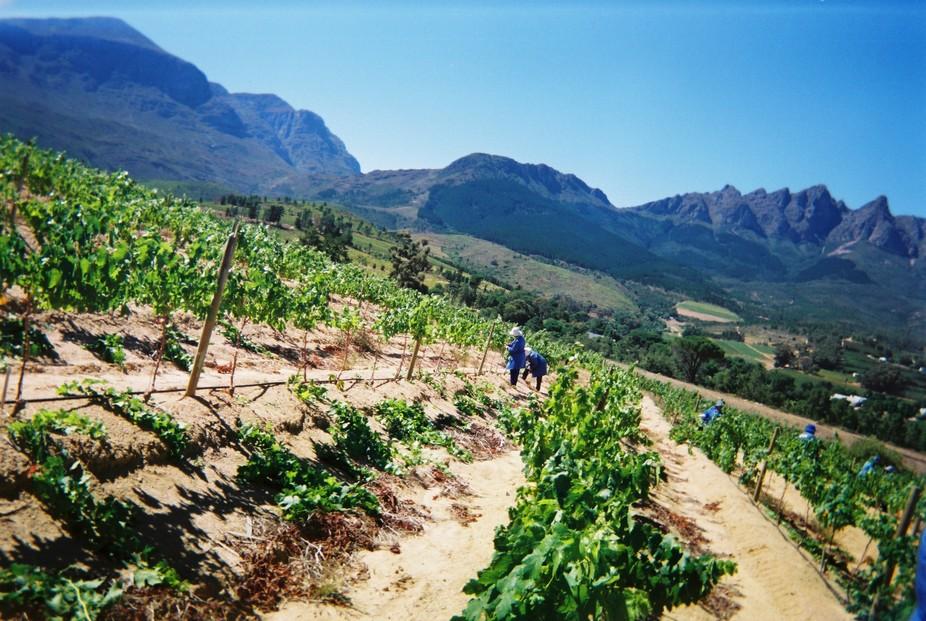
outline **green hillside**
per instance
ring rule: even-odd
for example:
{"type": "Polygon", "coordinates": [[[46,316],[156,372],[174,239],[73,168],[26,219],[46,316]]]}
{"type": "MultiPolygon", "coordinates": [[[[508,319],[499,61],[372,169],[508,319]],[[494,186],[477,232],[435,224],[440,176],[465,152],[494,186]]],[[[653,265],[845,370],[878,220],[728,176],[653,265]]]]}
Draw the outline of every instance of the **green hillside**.
{"type": "Polygon", "coordinates": [[[419,212],[419,217],[438,230],[467,233],[506,246],[514,251],[534,254],[606,273],[616,278],[635,280],[700,297],[719,295],[720,291],[694,270],[660,258],[607,228],[606,208],[593,205],[573,204],[567,213],[563,203],[532,193],[521,184],[505,179],[482,179],[454,185],[437,185],[431,189],[428,201],[419,212]]]}
{"type": "Polygon", "coordinates": [[[424,234],[415,236],[428,240],[434,252],[444,255],[454,263],[463,267],[469,271],[518,285],[527,290],[547,296],[564,295],[582,303],[592,304],[604,309],[627,311],[636,311],[638,308],[631,295],[619,282],[609,276],[594,272],[581,271],[576,268],[557,265],[515,252],[501,245],[466,235],[448,234],[424,234]]]}

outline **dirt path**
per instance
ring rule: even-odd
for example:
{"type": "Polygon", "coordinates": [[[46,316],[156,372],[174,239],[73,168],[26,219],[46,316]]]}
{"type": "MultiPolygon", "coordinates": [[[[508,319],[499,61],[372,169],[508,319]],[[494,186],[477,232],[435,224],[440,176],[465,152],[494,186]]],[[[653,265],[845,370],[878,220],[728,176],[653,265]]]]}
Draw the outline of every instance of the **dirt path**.
{"type": "Polygon", "coordinates": [[[422,535],[402,537],[399,541],[401,552],[397,554],[386,548],[358,555],[357,562],[366,565],[368,576],[346,590],[354,607],[347,608],[309,602],[292,602],[266,617],[267,621],[326,620],[333,619],[427,621],[447,619],[463,610],[469,598],[460,589],[491,561],[494,529],[508,521],[507,510],[515,502],[515,490],[524,483],[519,453],[512,451],[492,460],[465,464],[453,463],[452,471],[469,484],[474,496],[457,500],[436,496],[433,488],[419,491],[414,500],[430,510],[433,520],[427,523],[422,535]],[[458,502],[466,505],[474,521],[464,526],[451,512],[452,505],[458,502]]]}
{"type": "MultiPolygon", "coordinates": [[[[801,554],[758,510],[730,477],[724,473],[696,448],[689,454],[689,448],[669,439],[670,426],[650,397],[643,399],[643,429],[654,441],[655,447],[663,456],[669,482],[657,490],[656,499],[670,509],[696,522],[708,542],[705,546],[714,554],[731,558],[739,564],[737,574],[723,580],[720,587],[739,608],[730,618],[746,621],[813,620],[848,620],[852,618],[814,569],[801,554]]],[[[663,618],[684,621],[716,618],[697,605],[671,611],[663,618]]]]}
{"type": "MultiPolygon", "coordinates": [[[[831,439],[838,433],[838,438],[843,444],[850,445],[866,437],[840,428],[831,426],[783,411],[733,395],[712,390],[672,378],[647,371],[637,368],[636,372],[640,375],[700,393],[708,401],[722,399],[728,404],[736,408],[797,428],[802,428],[809,423],[814,423],[817,428],[817,437],[831,439]]],[[[905,467],[912,471],[921,474],[926,474],[926,455],[913,450],[904,448],[888,443],[883,444],[902,456],[905,467]]]]}

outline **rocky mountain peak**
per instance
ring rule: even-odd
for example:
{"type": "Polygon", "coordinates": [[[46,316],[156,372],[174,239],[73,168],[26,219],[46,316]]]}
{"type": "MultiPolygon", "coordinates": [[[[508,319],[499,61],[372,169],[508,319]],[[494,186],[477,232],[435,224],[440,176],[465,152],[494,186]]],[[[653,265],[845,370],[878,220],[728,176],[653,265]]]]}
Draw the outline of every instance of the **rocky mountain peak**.
{"type": "Polygon", "coordinates": [[[834,229],[827,240],[827,246],[834,247],[859,241],[866,241],[877,247],[892,253],[908,257],[914,250],[916,245],[907,237],[903,228],[897,226],[894,218],[890,211],[887,197],[880,196],[856,210],[851,211],[845,216],[839,226],[834,229]]]}
{"type": "Polygon", "coordinates": [[[605,193],[599,189],[590,187],[575,175],[561,172],[545,164],[526,164],[507,157],[482,153],[473,153],[456,160],[439,172],[440,179],[450,183],[480,179],[505,179],[517,182],[549,198],[570,202],[585,203],[603,207],[612,207],[605,193]]]}

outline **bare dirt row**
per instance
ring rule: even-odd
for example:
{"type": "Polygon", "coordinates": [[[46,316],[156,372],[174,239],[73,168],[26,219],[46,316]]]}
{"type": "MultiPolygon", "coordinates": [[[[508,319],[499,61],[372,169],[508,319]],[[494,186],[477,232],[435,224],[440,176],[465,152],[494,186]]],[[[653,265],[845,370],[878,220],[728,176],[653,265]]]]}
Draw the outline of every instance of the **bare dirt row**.
{"type": "MultiPolygon", "coordinates": [[[[282,618],[346,617],[399,618],[411,597],[424,618],[447,617],[460,611],[467,600],[460,590],[491,558],[493,529],[502,522],[522,480],[519,454],[495,428],[490,415],[461,420],[452,397],[467,381],[479,382],[498,398],[525,399],[529,389],[506,387],[498,354],[491,355],[482,378],[450,373],[473,362],[482,352],[459,352],[438,344],[423,348],[419,368],[434,379],[410,381],[396,378],[405,343],[401,337],[385,343],[368,334],[355,338],[346,349],[341,334],[323,329],[309,334],[310,366],[303,374],[327,387],[328,398],[366,409],[387,398],[423,403],[430,418],[442,421],[458,443],[474,453],[474,463],[462,463],[438,448],[424,448],[425,463],[399,477],[383,475],[369,486],[383,505],[383,516],[375,520],[357,515],[299,530],[281,521],[272,492],[239,481],[237,469],[249,459],[234,435],[238,420],[267,426],[297,456],[316,461],[315,442],[330,442],[324,405],[306,406],[289,391],[285,379],[300,371],[302,337],[251,327],[246,335],[270,353],[240,352],[235,383],[278,382],[282,384],[238,388],[233,396],[224,389],[200,390],[195,398],[183,398],[180,392],[154,393],[149,405],[168,412],[189,430],[192,448],[182,464],[171,458],[160,439],[88,400],[27,401],[53,397],[60,383],[86,377],[103,378],[117,388],[143,390],[149,386],[158,328],[154,318],[139,310],[129,318],[56,314],[42,317],[42,327],[57,355],[29,364],[24,389],[27,405],[15,418],[27,418],[44,408],[64,408],[104,422],[108,435],[102,442],[77,435],[62,438],[63,445],[86,466],[95,496],[112,495],[142,508],[136,528],[141,539],[193,584],[196,597],[206,602],[249,597],[267,611],[281,607],[282,618]],[[81,345],[98,335],[115,331],[125,335],[128,357],[125,370],[98,360],[81,345]]],[[[31,494],[31,463],[5,436],[0,441],[0,567],[19,561],[57,570],[73,564],[102,574],[118,565],[95,557],[31,494]]],[[[230,342],[215,334],[201,385],[226,386],[233,349],[230,342]]],[[[149,599],[125,600],[119,615],[154,618],[163,613],[149,599]]],[[[157,387],[185,387],[187,373],[167,364],[157,387]]],[[[204,618],[238,618],[227,609],[208,608],[204,618]]],[[[192,337],[197,335],[198,322],[187,320],[180,327],[192,337]]]]}
{"type": "MultiPolygon", "coordinates": [[[[636,372],[646,377],[669,383],[675,386],[700,393],[707,401],[722,399],[729,405],[741,410],[796,428],[802,428],[809,423],[814,423],[817,428],[816,436],[825,439],[837,438],[847,446],[864,438],[864,436],[777,409],[730,394],[717,391],[637,368],[636,372]]],[[[886,443],[887,447],[901,455],[906,468],[919,474],[926,474],[926,455],[913,450],[886,443]]]]}
{"type": "MultiPolygon", "coordinates": [[[[517,448],[507,444],[489,419],[473,420],[473,435],[459,434],[461,443],[471,442],[478,459],[468,464],[453,460],[441,450],[428,450],[431,458],[445,464],[446,471],[424,466],[402,478],[383,475],[375,489],[392,517],[381,524],[349,519],[319,540],[296,531],[284,531],[271,493],[239,482],[235,472],[248,458],[233,439],[236,420],[268,424],[295,454],[314,460],[313,441],[327,441],[323,411],[302,405],[284,385],[240,387],[233,396],[223,389],[200,391],[196,399],[183,399],[180,393],[156,393],[151,403],[188,425],[196,451],[186,464],[174,464],[158,439],[116,415],[86,401],[30,403],[19,416],[29,416],[42,407],[66,407],[104,421],[110,436],[102,444],[77,437],[64,439],[68,447],[88,467],[97,492],[132,501],[144,509],[139,535],[197,585],[197,595],[206,599],[243,584],[268,601],[266,619],[391,619],[414,621],[448,618],[462,610],[468,598],[460,589],[491,560],[494,528],[507,522],[507,513],[523,480],[517,448]],[[313,588],[293,589],[266,572],[282,540],[299,549],[290,571],[305,570],[313,588]]],[[[662,456],[668,477],[641,514],[681,540],[694,553],[708,552],[735,559],[740,569],[701,604],[669,612],[670,619],[849,619],[838,599],[804,556],[760,511],[730,478],[701,454],[668,439],[670,426],[648,396],[643,401],[643,426],[662,456]]],[[[146,389],[159,328],[153,318],[137,311],[131,319],[103,316],[47,316],[43,325],[59,357],[30,365],[25,394],[29,398],[53,396],[57,384],[82,377],[101,377],[121,388],[146,389]],[[97,361],[80,343],[96,334],[114,331],[130,336],[127,371],[97,361]]],[[[320,329],[310,334],[311,366],[304,375],[326,383],[329,396],[363,409],[389,397],[423,402],[432,419],[457,415],[451,397],[465,380],[450,373],[440,373],[441,390],[426,382],[395,379],[405,344],[400,337],[385,344],[365,335],[346,350],[339,334],[320,329]]],[[[76,563],[95,566],[86,552],[29,492],[30,462],[4,438],[0,445],[0,565],[15,560],[54,568],[76,563]]],[[[302,334],[281,334],[249,327],[248,338],[266,348],[270,355],[240,352],[236,383],[283,381],[300,370],[302,334]]],[[[422,367],[428,373],[476,366],[479,352],[456,352],[437,343],[424,349],[422,367]]],[[[216,335],[202,385],[226,385],[233,347],[216,335]]],[[[525,386],[507,387],[499,354],[491,354],[484,377],[497,395],[523,401],[530,392],[525,386]]],[[[157,385],[182,388],[187,374],[168,365],[157,385]]],[[[837,543],[861,560],[863,539],[848,530],[837,543]]],[[[783,498],[788,510],[801,514],[807,509],[793,490],[783,498]]],[[[776,496],[783,483],[771,476],[766,491],[776,496]]],[[[193,337],[198,323],[188,319],[181,327],[193,337]]]]}
{"type": "Polygon", "coordinates": [[[657,489],[656,497],[665,507],[689,520],[691,529],[702,547],[717,555],[729,557],[737,562],[738,570],[734,576],[724,579],[704,606],[691,606],[671,612],[666,618],[682,621],[718,618],[764,621],[789,620],[851,619],[836,595],[802,554],[773,523],[766,519],[732,477],[724,473],[698,450],[678,444],[669,438],[671,426],[648,395],[643,402],[643,427],[662,456],[668,477],[666,483],[657,489]]]}

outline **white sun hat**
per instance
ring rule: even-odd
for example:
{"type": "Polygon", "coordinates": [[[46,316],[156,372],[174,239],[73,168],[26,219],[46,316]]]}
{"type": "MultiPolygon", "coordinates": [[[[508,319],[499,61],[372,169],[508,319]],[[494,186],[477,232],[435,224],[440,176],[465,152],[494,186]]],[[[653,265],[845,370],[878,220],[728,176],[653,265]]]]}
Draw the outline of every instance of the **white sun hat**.
{"type": "Polygon", "coordinates": [[[519,336],[523,336],[523,335],[522,331],[517,327],[515,327],[511,329],[510,334],[512,336],[518,337],[519,336]]]}

